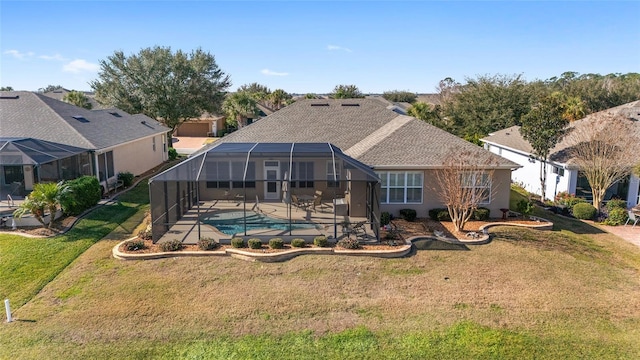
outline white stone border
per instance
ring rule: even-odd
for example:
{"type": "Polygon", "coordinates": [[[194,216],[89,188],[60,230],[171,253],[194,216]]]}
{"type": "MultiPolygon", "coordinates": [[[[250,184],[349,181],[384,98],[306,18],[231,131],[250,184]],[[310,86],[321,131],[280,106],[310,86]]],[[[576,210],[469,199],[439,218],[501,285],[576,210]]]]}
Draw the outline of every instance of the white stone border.
{"type": "Polygon", "coordinates": [[[287,250],[282,252],[270,253],[260,253],[247,251],[240,249],[229,248],[224,250],[210,251],[183,251],[151,253],[142,253],[138,254],[121,252],[119,248],[124,242],[135,239],[138,237],[133,237],[120,242],[112,248],[112,254],[114,258],[122,260],[145,260],[175,257],[194,257],[217,256],[229,256],[247,261],[274,262],[280,262],[288,260],[301,255],[335,255],[358,256],[366,256],[388,258],[394,258],[406,256],[411,250],[412,246],[409,241],[403,245],[398,245],[397,249],[389,250],[368,250],[360,249],[356,250],[325,248],[302,248],[287,250]]]}

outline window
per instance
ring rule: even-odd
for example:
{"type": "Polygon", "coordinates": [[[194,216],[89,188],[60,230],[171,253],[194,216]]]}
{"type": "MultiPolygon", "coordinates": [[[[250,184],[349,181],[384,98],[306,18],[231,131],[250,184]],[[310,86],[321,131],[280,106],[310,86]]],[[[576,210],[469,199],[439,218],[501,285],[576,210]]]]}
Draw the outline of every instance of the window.
{"type": "Polygon", "coordinates": [[[461,178],[462,187],[471,191],[474,198],[480,197],[478,204],[485,205],[490,203],[491,197],[491,180],[488,173],[466,173],[461,175],[462,179],[461,178]]]}
{"type": "Polygon", "coordinates": [[[6,165],[8,166],[4,166],[4,177],[5,177],[4,181],[7,185],[11,184],[15,182],[19,182],[22,183],[24,179],[23,172],[23,167],[22,165],[18,166],[12,166],[6,165]]]}
{"type": "Polygon", "coordinates": [[[255,162],[249,162],[247,166],[247,172],[246,177],[247,181],[243,182],[245,167],[245,162],[234,162],[221,161],[217,162],[208,162],[205,164],[206,178],[206,187],[211,188],[240,189],[244,187],[249,188],[255,188],[255,162]]]}
{"type": "Polygon", "coordinates": [[[334,162],[330,160],[329,160],[326,167],[327,173],[327,187],[340,187],[340,179],[341,171],[338,163],[335,164],[335,179],[337,180],[334,180],[334,162]]]}
{"type": "Polygon", "coordinates": [[[154,153],[156,150],[156,140],[155,135],[152,139],[152,146],[154,153]]]}
{"type": "Polygon", "coordinates": [[[294,188],[314,188],[314,162],[292,162],[291,181],[291,187],[294,188]]]}
{"type": "Polygon", "coordinates": [[[552,166],[552,173],[555,174],[556,174],[561,177],[564,176],[564,168],[563,168],[559,166],[552,166]]]}
{"type": "Polygon", "coordinates": [[[377,175],[382,179],[381,188],[381,203],[422,203],[423,179],[423,172],[378,172],[377,175]]]}

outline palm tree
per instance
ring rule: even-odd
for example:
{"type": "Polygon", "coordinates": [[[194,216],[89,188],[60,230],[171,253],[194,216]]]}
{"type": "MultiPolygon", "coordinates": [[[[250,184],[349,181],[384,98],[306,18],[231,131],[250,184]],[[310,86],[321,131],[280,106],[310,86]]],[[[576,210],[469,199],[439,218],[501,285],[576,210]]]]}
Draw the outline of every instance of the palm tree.
{"type": "Polygon", "coordinates": [[[271,103],[274,110],[278,110],[285,106],[287,102],[287,100],[291,99],[292,96],[286,92],[282,89],[276,89],[269,95],[269,99],[271,103]]]}
{"type": "Polygon", "coordinates": [[[237,124],[238,129],[239,129],[247,125],[247,119],[256,116],[259,112],[256,99],[249,93],[242,91],[237,92],[227,96],[223,104],[223,110],[227,117],[227,123],[233,125],[237,124]]]}
{"type": "Polygon", "coordinates": [[[92,105],[89,101],[88,97],[83,93],[79,91],[71,91],[63,96],[63,101],[86,109],[92,109],[92,105]]]}
{"type": "Polygon", "coordinates": [[[584,118],[586,116],[585,105],[581,98],[577,96],[569,97],[565,98],[565,110],[563,114],[563,118],[571,122],[584,118]]]}
{"type": "Polygon", "coordinates": [[[60,207],[61,199],[69,194],[70,188],[63,182],[57,183],[41,183],[35,184],[32,192],[27,197],[20,207],[14,211],[14,217],[19,218],[26,214],[30,213],[44,226],[51,228],[54,222],[56,212],[60,207]],[[50,215],[50,219],[48,225],[44,221],[44,210],[48,211],[50,215]]]}

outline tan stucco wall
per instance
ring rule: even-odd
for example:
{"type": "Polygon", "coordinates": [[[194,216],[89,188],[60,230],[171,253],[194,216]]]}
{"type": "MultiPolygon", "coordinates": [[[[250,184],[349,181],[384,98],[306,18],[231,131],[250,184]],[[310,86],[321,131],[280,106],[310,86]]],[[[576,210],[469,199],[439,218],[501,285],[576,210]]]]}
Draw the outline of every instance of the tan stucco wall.
{"type": "Polygon", "coordinates": [[[145,138],[119,146],[113,149],[114,165],[115,174],[122,172],[130,172],[136,175],[141,174],[160,164],[168,158],[167,154],[164,150],[162,135],[160,134],[153,137],[145,138]],[[155,152],[153,149],[153,138],[155,138],[155,152]]]}
{"type": "MultiPolygon", "coordinates": [[[[435,170],[425,170],[423,192],[423,199],[421,204],[380,204],[381,212],[389,212],[395,216],[399,216],[399,210],[404,209],[415,209],[418,217],[428,217],[428,210],[435,208],[440,208],[444,207],[437,193],[437,183],[435,179],[435,170]]],[[[511,170],[496,170],[493,175],[492,189],[493,197],[490,204],[480,205],[491,210],[491,217],[501,217],[502,213],[499,209],[509,207],[510,188],[511,170]]],[[[389,170],[385,169],[385,171],[406,171],[404,170],[389,170]]]]}

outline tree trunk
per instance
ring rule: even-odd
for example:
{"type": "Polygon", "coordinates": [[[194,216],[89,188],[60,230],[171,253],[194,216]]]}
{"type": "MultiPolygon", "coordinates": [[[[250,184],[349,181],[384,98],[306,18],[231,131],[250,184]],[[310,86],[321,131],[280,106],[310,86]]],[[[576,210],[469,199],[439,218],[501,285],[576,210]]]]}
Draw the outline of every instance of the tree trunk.
{"type": "Polygon", "coordinates": [[[541,192],[541,196],[540,200],[543,204],[546,199],[545,197],[546,191],[546,179],[547,175],[546,164],[546,159],[543,159],[539,161],[541,161],[540,170],[540,174],[541,192]]]}
{"type": "Polygon", "coordinates": [[[593,200],[593,205],[600,213],[601,209],[601,204],[603,200],[606,190],[606,188],[592,188],[592,193],[593,197],[592,202],[593,200]]]}
{"type": "Polygon", "coordinates": [[[53,207],[49,207],[50,216],[50,220],[48,224],[48,228],[50,229],[53,227],[54,219],[55,221],[55,216],[57,211],[57,207],[55,206],[51,206],[53,207]]]}

